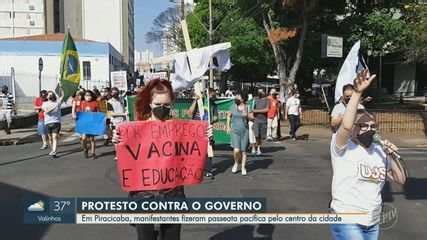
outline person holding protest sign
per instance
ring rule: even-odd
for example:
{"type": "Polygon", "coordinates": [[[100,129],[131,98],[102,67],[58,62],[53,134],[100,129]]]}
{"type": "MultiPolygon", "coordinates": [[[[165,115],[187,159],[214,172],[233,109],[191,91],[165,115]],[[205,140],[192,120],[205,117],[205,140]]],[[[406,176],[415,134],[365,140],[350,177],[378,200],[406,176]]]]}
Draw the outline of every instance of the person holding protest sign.
{"type": "Polygon", "coordinates": [[[60,132],[61,126],[61,105],[63,101],[64,92],[61,87],[61,96],[58,98],[54,91],[48,91],[47,96],[47,101],[43,102],[41,109],[43,110],[44,114],[44,123],[47,129],[51,151],[49,155],[55,158],[57,153],[57,147],[58,137],[60,132]]]}
{"type": "MultiPolygon", "coordinates": [[[[100,109],[97,101],[96,100],[96,95],[90,90],[86,90],[84,96],[84,102],[83,100],[80,106],[81,112],[99,112],[100,109]]],[[[90,153],[92,158],[95,159],[97,157],[95,152],[96,146],[95,136],[93,135],[87,134],[83,134],[82,137],[82,147],[84,154],[85,158],[89,158],[88,147],[88,141],[90,144],[90,153]]]]}
{"type": "Polygon", "coordinates": [[[246,151],[248,147],[249,136],[248,123],[248,109],[246,104],[247,100],[247,95],[239,94],[235,96],[235,104],[232,105],[228,113],[227,118],[227,132],[231,134],[231,144],[233,148],[234,164],[232,168],[232,173],[237,173],[238,169],[239,163],[241,163],[241,172],[243,176],[247,176],[246,164],[247,156],[246,151]]]}
{"type": "Polygon", "coordinates": [[[366,213],[354,224],[331,224],[331,232],[333,239],[339,240],[343,239],[370,239],[374,240],[379,238],[379,225],[382,206],[381,191],[384,185],[385,181],[390,180],[400,184],[404,184],[406,180],[406,172],[404,166],[398,161],[394,161],[393,156],[398,147],[388,141],[383,141],[383,145],[373,141],[377,127],[374,116],[363,109],[358,109],[358,105],[362,96],[363,92],[367,89],[374,79],[376,75],[370,75],[368,70],[364,70],[356,76],[354,87],[354,91],[346,107],[342,122],[337,132],[332,137],[330,149],[333,170],[331,210],[335,213],[361,212],[366,213]]]}
{"type": "MultiPolygon", "coordinates": [[[[155,79],[150,81],[143,91],[138,94],[135,106],[138,121],[153,121],[154,124],[157,121],[165,121],[170,119],[171,106],[175,97],[173,93],[171,84],[168,80],[155,79]]],[[[145,190],[131,191],[129,194],[131,198],[140,199],[151,199],[155,198],[159,199],[180,198],[185,198],[184,187],[180,185],[170,188],[155,188],[158,190],[145,190]]],[[[177,240],[181,239],[181,224],[160,224],[160,240],[177,240]]],[[[140,224],[136,226],[138,238],[140,240],[150,240],[155,239],[154,224],[140,224]]],[[[116,150],[123,141],[118,131],[114,131],[113,137],[113,141],[117,146],[116,150]]],[[[155,138],[148,135],[144,135],[144,142],[153,142],[159,139],[155,138]]],[[[201,177],[203,177],[201,172],[201,177]]]]}

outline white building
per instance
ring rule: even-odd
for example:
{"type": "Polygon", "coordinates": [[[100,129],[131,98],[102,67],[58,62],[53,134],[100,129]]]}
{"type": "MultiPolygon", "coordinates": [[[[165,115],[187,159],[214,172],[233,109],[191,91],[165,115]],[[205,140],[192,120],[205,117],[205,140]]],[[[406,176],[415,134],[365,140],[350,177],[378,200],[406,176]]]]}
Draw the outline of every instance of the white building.
{"type": "MultiPolygon", "coordinates": [[[[15,91],[18,104],[31,102],[39,93],[39,87],[38,74],[39,76],[38,64],[40,57],[43,61],[43,70],[41,74],[41,89],[51,90],[55,89],[58,81],[60,68],[60,58],[62,50],[62,44],[63,34],[56,34],[54,35],[45,35],[9,40],[0,40],[0,85],[7,85],[12,86],[12,80],[11,75],[14,75],[15,91]],[[13,67],[15,74],[10,74],[13,67]]],[[[76,46],[80,56],[81,84],[85,88],[101,87],[110,85],[110,72],[120,70],[122,64],[122,57],[118,51],[109,43],[83,40],[76,39],[76,46]]]]}
{"type": "Polygon", "coordinates": [[[11,38],[23,36],[45,34],[45,27],[44,0],[0,0],[0,38],[11,38]]]}
{"type": "Polygon", "coordinates": [[[150,71],[151,66],[154,58],[154,54],[153,52],[148,50],[142,51],[135,50],[135,71],[137,71],[140,73],[150,71]]]}
{"type": "Polygon", "coordinates": [[[104,42],[108,42],[122,54],[124,62],[129,65],[129,70],[132,71],[134,66],[134,0],[87,0],[82,2],[82,38],[85,39],[104,42]]]}

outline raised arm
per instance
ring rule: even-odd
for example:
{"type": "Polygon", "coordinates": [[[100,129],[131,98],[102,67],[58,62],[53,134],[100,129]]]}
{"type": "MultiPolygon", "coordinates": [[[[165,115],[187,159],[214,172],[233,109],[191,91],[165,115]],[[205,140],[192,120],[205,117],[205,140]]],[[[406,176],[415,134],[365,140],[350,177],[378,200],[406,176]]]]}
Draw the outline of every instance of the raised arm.
{"type": "Polygon", "coordinates": [[[345,147],[347,143],[352,131],[356,116],[359,103],[363,93],[369,86],[373,80],[377,76],[375,75],[370,76],[369,72],[367,69],[359,73],[356,78],[354,82],[354,91],[350,100],[346,108],[343,118],[342,123],[337,132],[336,139],[336,144],[338,148],[345,147]]]}

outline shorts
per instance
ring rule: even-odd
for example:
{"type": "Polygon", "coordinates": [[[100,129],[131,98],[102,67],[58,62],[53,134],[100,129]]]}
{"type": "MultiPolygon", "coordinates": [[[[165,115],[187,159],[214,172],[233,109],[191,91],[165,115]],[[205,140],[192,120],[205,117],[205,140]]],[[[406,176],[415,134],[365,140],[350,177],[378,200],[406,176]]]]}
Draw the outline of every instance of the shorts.
{"type": "Polygon", "coordinates": [[[58,134],[60,133],[61,125],[61,123],[57,122],[56,123],[52,123],[46,124],[46,126],[48,134],[54,134],[52,133],[58,134]]]}
{"type": "Polygon", "coordinates": [[[267,135],[267,122],[264,122],[254,121],[254,125],[253,128],[255,137],[258,138],[265,139],[267,135]]]}
{"type": "Polygon", "coordinates": [[[39,120],[37,126],[37,131],[38,135],[43,136],[43,135],[47,135],[47,130],[46,125],[45,125],[43,120],[39,120]]]}
{"type": "Polygon", "coordinates": [[[248,129],[243,129],[245,130],[233,130],[231,133],[231,145],[234,149],[238,149],[242,152],[246,152],[248,146],[249,138],[249,133],[248,129]]]}
{"type": "Polygon", "coordinates": [[[9,125],[12,121],[12,110],[0,110],[0,121],[2,121],[6,120],[6,121],[9,125]]]}

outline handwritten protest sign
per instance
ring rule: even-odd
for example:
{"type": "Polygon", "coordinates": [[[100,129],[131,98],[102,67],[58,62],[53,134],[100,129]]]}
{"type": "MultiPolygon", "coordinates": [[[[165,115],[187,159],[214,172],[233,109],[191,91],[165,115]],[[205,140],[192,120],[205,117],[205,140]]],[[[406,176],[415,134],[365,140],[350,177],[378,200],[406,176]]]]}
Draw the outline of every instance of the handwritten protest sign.
{"type": "Polygon", "coordinates": [[[77,117],[75,131],[80,134],[84,134],[95,135],[97,136],[105,134],[106,130],[106,123],[105,119],[106,117],[104,113],[100,112],[77,112],[77,117]]]}
{"type": "Polygon", "coordinates": [[[164,189],[174,188],[178,186],[198,184],[202,181],[208,142],[206,134],[207,125],[206,121],[171,120],[166,121],[144,121],[124,123],[118,126],[118,132],[122,139],[121,143],[116,146],[116,153],[118,158],[117,165],[119,178],[123,191],[159,190],[164,189]]]}

